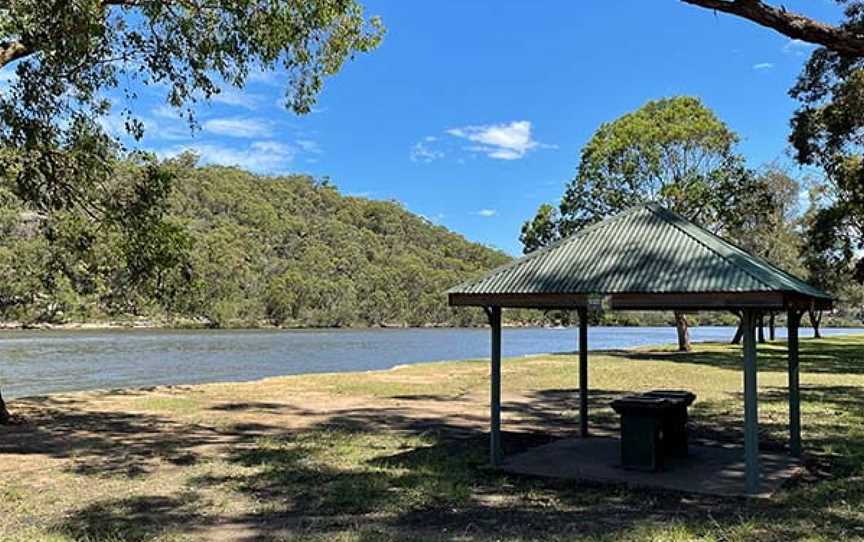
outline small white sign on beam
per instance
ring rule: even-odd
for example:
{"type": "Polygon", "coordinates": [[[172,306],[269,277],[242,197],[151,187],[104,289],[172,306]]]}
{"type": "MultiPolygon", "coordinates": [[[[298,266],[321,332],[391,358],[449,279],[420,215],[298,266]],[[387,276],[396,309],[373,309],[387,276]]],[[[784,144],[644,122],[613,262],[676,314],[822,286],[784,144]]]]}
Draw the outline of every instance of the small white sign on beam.
{"type": "Polygon", "coordinates": [[[588,295],[587,302],[587,308],[594,310],[609,310],[611,306],[611,295],[596,294],[588,295]]]}

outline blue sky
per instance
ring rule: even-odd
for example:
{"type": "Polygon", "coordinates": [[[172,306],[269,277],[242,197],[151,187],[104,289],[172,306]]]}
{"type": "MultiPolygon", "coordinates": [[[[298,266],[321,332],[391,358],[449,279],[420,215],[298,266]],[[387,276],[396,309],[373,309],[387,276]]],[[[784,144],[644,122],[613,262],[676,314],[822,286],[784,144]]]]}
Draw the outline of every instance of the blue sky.
{"type": "MultiPolygon", "coordinates": [[[[796,103],[786,96],[811,48],[748,22],[688,6],[676,0],[598,0],[531,2],[508,0],[440,0],[433,2],[366,0],[367,12],[381,16],[389,30],[381,49],[355,60],[327,84],[314,113],[300,118],[280,106],[283,78],[278,74],[256,76],[244,91],[229,90],[198,113],[202,129],[193,138],[171,110],[159,104],[158,88],[133,106],[149,128],[142,145],[165,156],[186,148],[196,148],[205,162],[234,164],[263,173],[299,172],[330,177],[344,193],[403,202],[407,208],[472,239],[518,255],[520,225],[544,202],[557,202],[576,167],[581,147],[599,125],[659,97],[685,94],[698,96],[742,137],[740,149],[754,168],[773,160],[788,162],[788,121],[796,103]]],[[[783,0],[786,8],[831,21],[838,18],[837,6],[828,0],[783,0]]]]}

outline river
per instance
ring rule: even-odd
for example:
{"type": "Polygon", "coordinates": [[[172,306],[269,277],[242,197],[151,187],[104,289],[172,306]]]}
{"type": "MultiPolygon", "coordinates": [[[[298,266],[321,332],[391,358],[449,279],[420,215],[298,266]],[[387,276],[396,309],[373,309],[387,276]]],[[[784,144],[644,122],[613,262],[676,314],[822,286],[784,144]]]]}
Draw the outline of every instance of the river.
{"type": "MultiPolygon", "coordinates": [[[[489,334],[487,329],[374,329],[370,330],[137,330],[73,331],[0,331],[0,385],[6,398],[93,389],[109,389],[158,385],[253,380],[271,376],[310,373],[377,370],[403,364],[487,357],[489,350],[489,334]]],[[[504,356],[519,356],[549,352],[575,351],[577,337],[575,329],[514,328],[503,330],[502,348],[504,356]]],[[[673,343],[676,336],[673,327],[612,328],[598,327],[589,330],[589,349],[613,349],[673,343]]],[[[691,333],[693,341],[730,340],[734,328],[714,327],[693,327],[691,333]]],[[[855,329],[824,329],[825,335],[862,332],[855,329]]],[[[812,330],[802,329],[802,337],[812,336],[812,330]]],[[[785,336],[785,329],[778,328],[779,336],[785,336]]]]}

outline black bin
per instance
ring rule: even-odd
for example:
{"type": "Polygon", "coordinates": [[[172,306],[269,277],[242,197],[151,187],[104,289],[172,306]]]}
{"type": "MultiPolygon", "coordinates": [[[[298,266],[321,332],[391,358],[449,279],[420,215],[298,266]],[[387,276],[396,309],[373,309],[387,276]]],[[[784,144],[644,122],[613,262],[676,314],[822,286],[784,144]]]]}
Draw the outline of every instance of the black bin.
{"type": "Polygon", "coordinates": [[[667,420],[678,408],[675,401],[666,398],[638,395],[624,397],[613,401],[611,406],[621,417],[621,458],[623,467],[654,471],[663,470],[666,451],[664,426],[668,424],[667,420]]]}
{"type": "Polygon", "coordinates": [[[641,395],[645,397],[651,397],[667,399],[673,402],[674,408],[668,411],[662,421],[662,437],[663,452],[666,456],[681,458],[688,456],[688,407],[695,401],[696,397],[692,392],[681,390],[653,390],[641,395]]]}

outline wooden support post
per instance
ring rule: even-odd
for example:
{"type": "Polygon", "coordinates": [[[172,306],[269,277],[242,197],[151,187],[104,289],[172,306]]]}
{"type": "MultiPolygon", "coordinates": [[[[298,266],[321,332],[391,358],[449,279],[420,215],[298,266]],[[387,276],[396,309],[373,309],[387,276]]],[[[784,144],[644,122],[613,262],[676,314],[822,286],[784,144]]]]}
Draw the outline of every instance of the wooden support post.
{"type": "Polygon", "coordinates": [[[743,331],[744,383],[744,402],[745,418],[744,437],[746,480],[746,493],[751,494],[758,494],[760,482],[758,421],[757,364],[756,338],[755,334],[756,314],[752,309],[746,309],[743,313],[742,321],[743,331]]]}
{"type": "Polygon", "coordinates": [[[580,433],[583,438],[588,436],[588,373],[588,317],[586,308],[578,308],[579,324],[579,383],[580,405],[580,433]]]}
{"type": "Polygon", "coordinates": [[[791,308],[787,314],[788,338],[787,344],[788,356],[788,376],[789,410],[790,448],[791,454],[796,457],[800,457],[802,451],[801,440],[800,399],[799,370],[799,327],[802,313],[791,308]]]}
{"type": "Polygon", "coordinates": [[[499,465],[503,457],[500,432],[501,422],[501,307],[491,307],[487,309],[491,331],[491,359],[490,382],[490,461],[492,465],[499,465]]]}

